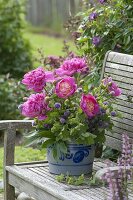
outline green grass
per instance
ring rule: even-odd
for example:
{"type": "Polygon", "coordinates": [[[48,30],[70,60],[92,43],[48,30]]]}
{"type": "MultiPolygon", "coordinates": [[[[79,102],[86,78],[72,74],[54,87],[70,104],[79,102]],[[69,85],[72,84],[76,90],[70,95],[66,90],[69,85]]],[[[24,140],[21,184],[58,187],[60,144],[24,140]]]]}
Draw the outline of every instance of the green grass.
{"type": "MultiPolygon", "coordinates": [[[[39,48],[43,49],[44,53],[46,54],[44,55],[63,55],[62,49],[63,45],[63,42],[64,38],[57,38],[41,34],[37,34],[29,32],[27,32],[24,34],[25,38],[26,38],[30,41],[33,51],[33,55],[37,55],[37,49],[39,48]]],[[[68,43],[70,46],[72,51],[75,51],[76,49],[73,44],[72,41],[69,41],[68,43]]]]}
{"type": "MultiPolygon", "coordinates": [[[[45,160],[46,155],[45,151],[41,151],[36,149],[21,147],[23,146],[17,146],[15,149],[15,161],[16,163],[19,162],[17,163],[22,162],[27,162],[34,161],[45,160]]],[[[3,148],[0,148],[0,179],[2,178],[3,174],[3,148]]]]}

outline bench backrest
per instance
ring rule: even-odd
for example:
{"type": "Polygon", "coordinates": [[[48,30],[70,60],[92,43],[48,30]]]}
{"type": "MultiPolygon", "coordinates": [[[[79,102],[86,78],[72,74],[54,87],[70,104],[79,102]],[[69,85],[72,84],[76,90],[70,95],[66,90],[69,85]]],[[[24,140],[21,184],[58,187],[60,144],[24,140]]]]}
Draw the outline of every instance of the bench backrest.
{"type": "Polygon", "coordinates": [[[109,132],[106,132],[107,144],[109,146],[115,149],[121,150],[121,136],[123,133],[127,133],[131,139],[132,143],[133,141],[133,101],[131,101],[131,99],[133,100],[133,55],[129,55],[110,51],[108,52],[107,52],[104,60],[102,73],[101,78],[102,79],[107,76],[111,76],[112,78],[118,85],[122,90],[122,96],[118,97],[116,102],[114,106],[116,106],[117,110],[122,114],[122,118],[120,119],[116,117],[113,118],[114,127],[113,128],[113,134],[109,132]]]}

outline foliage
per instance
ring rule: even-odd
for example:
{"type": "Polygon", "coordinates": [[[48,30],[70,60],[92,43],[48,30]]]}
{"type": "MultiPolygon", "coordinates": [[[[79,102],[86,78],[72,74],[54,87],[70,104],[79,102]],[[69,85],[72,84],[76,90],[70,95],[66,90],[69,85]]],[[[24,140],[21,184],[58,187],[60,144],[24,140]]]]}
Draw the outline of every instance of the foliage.
{"type": "Polygon", "coordinates": [[[22,31],[24,26],[24,21],[22,17],[22,13],[23,15],[24,13],[25,4],[21,1],[15,0],[1,0],[0,3],[0,59],[0,74],[5,74],[10,73],[12,76],[17,78],[22,76],[31,66],[31,58],[30,47],[28,41],[24,39],[22,31]]]}
{"type": "Polygon", "coordinates": [[[82,174],[82,175],[77,177],[66,175],[66,176],[62,174],[57,176],[56,175],[56,179],[58,182],[65,183],[66,183],[70,185],[74,185],[77,186],[81,185],[96,186],[100,186],[102,183],[103,182],[95,178],[95,174],[94,174],[90,177],[88,178],[84,176],[84,174],[82,174]]]}
{"type": "MultiPolygon", "coordinates": [[[[40,152],[42,151],[39,150],[30,148],[25,148],[21,146],[17,146],[15,149],[15,161],[16,163],[23,162],[28,162],[33,161],[44,160],[44,159],[46,155],[45,156],[45,151],[40,152]]],[[[3,148],[0,148],[0,179],[2,178],[3,172],[3,148]]]]}
{"type": "Polygon", "coordinates": [[[108,159],[114,162],[116,162],[118,158],[120,155],[120,151],[112,149],[111,147],[107,147],[107,146],[103,148],[102,158],[104,159],[108,159]]]}
{"type": "Polygon", "coordinates": [[[82,53],[89,56],[92,60],[94,64],[96,72],[97,73],[92,75],[96,76],[100,75],[100,73],[104,57],[106,52],[109,50],[117,51],[122,53],[133,54],[133,42],[132,44],[133,36],[133,30],[132,26],[133,20],[133,5],[132,0],[121,0],[117,1],[115,0],[111,0],[103,1],[103,5],[97,0],[97,2],[94,7],[89,8],[89,9],[84,12],[77,14],[82,18],[82,22],[80,24],[76,33],[76,43],[81,50],[82,53]],[[78,38],[77,40],[77,36],[78,34],[78,38]]]}
{"type": "Polygon", "coordinates": [[[7,74],[7,76],[2,75],[4,76],[0,76],[0,120],[13,119],[18,119],[22,118],[18,110],[18,106],[22,100],[25,94],[25,88],[21,85],[18,82],[18,81],[12,78],[9,78],[7,74]]]}
{"type": "MultiPolygon", "coordinates": [[[[45,72],[42,67],[27,73],[22,81],[29,89],[37,93],[32,95],[20,106],[20,110],[23,115],[30,118],[35,118],[35,122],[34,125],[37,130],[27,137],[29,141],[31,139],[32,145],[35,140],[38,144],[42,143],[43,148],[53,144],[54,156],[56,157],[61,152],[65,153],[67,151],[66,144],[72,141],[79,144],[86,144],[103,143],[105,140],[105,135],[104,137],[105,130],[111,130],[113,125],[111,118],[119,115],[118,114],[115,109],[114,111],[113,104],[115,97],[115,90],[120,92],[117,96],[121,93],[119,89],[115,83],[113,82],[111,78],[107,78],[97,87],[92,87],[91,82],[90,75],[88,72],[88,68],[87,63],[85,58],[82,58],[72,53],[68,53],[67,57],[50,57],[49,60],[41,58],[41,62],[45,67],[45,72]],[[64,72],[72,75],[60,75],[61,70],[64,74],[63,67],[67,65],[70,67],[64,72]],[[46,79],[48,73],[52,80],[46,79]],[[50,69],[52,71],[47,72],[46,69],[50,69]],[[84,98],[87,98],[87,102],[84,102],[84,98]]],[[[67,49],[67,46],[64,47],[67,49]]]]}

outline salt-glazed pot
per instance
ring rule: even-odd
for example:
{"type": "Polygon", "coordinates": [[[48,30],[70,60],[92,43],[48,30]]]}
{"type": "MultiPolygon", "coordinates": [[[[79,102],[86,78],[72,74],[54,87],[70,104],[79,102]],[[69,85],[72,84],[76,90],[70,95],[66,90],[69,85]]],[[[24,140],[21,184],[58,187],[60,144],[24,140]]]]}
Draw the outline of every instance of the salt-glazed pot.
{"type": "Polygon", "coordinates": [[[78,176],[82,174],[88,174],[92,172],[94,158],[95,150],[95,145],[89,145],[89,146],[77,144],[68,144],[68,150],[67,154],[61,153],[60,157],[56,159],[53,157],[52,150],[52,146],[48,148],[47,149],[47,157],[49,165],[49,169],[50,173],[58,175],[58,174],[62,174],[67,175],[67,174],[72,175],[76,175],[78,176]]]}

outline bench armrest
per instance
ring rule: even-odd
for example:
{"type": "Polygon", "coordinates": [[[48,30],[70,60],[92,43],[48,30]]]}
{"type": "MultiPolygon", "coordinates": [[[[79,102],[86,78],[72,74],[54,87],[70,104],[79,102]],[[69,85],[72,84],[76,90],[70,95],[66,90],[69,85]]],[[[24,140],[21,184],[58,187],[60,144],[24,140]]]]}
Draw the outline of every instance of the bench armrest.
{"type": "Polygon", "coordinates": [[[1,121],[0,122],[0,130],[6,130],[4,136],[4,169],[6,165],[7,166],[15,164],[14,163],[14,157],[15,141],[16,133],[16,129],[31,129],[32,127],[32,122],[34,121],[30,120],[9,120],[3,121],[5,120],[1,121]]]}
{"type": "Polygon", "coordinates": [[[1,120],[0,123],[0,130],[6,129],[6,130],[11,128],[9,127],[13,127],[17,129],[22,129],[20,128],[24,129],[28,129],[32,127],[32,124],[33,120],[1,120]]]}

